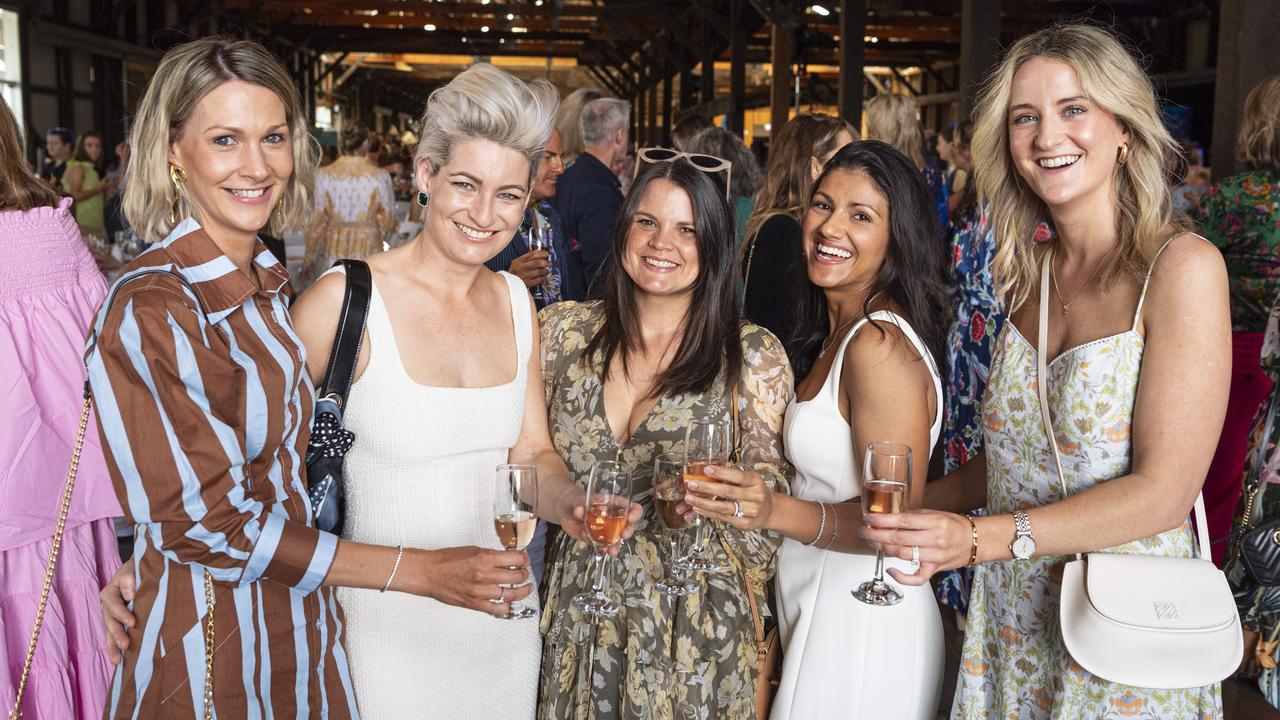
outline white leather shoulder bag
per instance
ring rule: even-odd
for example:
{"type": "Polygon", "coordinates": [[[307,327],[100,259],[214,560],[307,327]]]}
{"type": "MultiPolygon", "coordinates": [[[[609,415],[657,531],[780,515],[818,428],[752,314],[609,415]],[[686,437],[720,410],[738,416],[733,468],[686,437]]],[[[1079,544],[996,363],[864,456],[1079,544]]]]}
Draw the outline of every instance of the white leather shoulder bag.
{"type": "MultiPolygon", "coordinates": [[[[1218,682],[1235,672],[1242,658],[1243,644],[1240,620],[1226,577],[1209,559],[1092,552],[1067,562],[1063,573],[1060,609],[1060,621],[1064,644],[1073,659],[1091,673],[1111,682],[1138,687],[1168,689],[1197,687],[1218,682]]],[[[1064,499],[1069,496],[1049,411],[1045,354],[1048,330],[1048,281],[1052,250],[1043,261],[1037,346],[1038,388],[1041,409],[1064,499]]],[[[1194,511],[1201,556],[1208,550],[1209,539],[1202,493],[1197,498],[1194,511]]]]}

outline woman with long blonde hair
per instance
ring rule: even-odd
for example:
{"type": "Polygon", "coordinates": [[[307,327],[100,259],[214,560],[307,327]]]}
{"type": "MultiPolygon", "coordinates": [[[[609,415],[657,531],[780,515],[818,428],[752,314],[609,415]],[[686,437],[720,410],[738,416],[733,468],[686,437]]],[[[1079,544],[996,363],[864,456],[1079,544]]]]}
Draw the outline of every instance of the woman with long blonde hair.
{"type": "Polygon", "coordinates": [[[921,563],[915,574],[889,570],[901,584],[920,585],[940,570],[976,565],[953,717],[1092,718],[1136,713],[1171,720],[1222,716],[1220,685],[1167,690],[1125,686],[1082,670],[1067,652],[1057,620],[1063,568],[1069,554],[1097,551],[1179,557],[1197,552],[1188,515],[1197,497],[1224,417],[1230,366],[1230,326],[1224,261],[1213,245],[1186,231],[1175,221],[1166,178],[1173,142],[1160,118],[1151,82],[1121,43],[1103,29],[1061,24],[1016,41],[983,87],[975,116],[976,179],[998,246],[994,266],[996,285],[1011,315],[995,348],[983,412],[985,451],[927,488],[924,510],[868,516],[863,536],[890,555],[921,563]],[[1053,241],[1036,243],[1036,227],[1046,220],[1054,227],[1053,241]],[[1037,393],[1038,381],[1047,385],[1049,435],[1037,393]],[[989,515],[969,518],[961,512],[985,507],[989,515]],[[1041,355],[1048,377],[1038,378],[1041,355]]]}
{"type": "Polygon", "coordinates": [[[795,117],[777,131],[772,140],[763,183],[756,196],[753,211],[746,224],[741,270],[744,281],[742,308],[745,318],[769,330],[782,341],[797,376],[803,376],[808,363],[796,352],[797,313],[808,297],[809,283],[801,242],[801,221],[807,208],[813,185],[824,165],[838,150],[856,139],[856,130],[843,119],[827,115],[803,114],[795,117]]]}
{"type": "Polygon", "coordinates": [[[949,211],[948,207],[949,189],[944,170],[937,157],[926,152],[925,133],[915,101],[907,95],[895,93],[874,95],[867,103],[865,110],[867,133],[866,138],[880,140],[894,147],[911,159],[923,176],[930,190],[938,220],[938,227],[945,230],[949,224],[949,211]]]}

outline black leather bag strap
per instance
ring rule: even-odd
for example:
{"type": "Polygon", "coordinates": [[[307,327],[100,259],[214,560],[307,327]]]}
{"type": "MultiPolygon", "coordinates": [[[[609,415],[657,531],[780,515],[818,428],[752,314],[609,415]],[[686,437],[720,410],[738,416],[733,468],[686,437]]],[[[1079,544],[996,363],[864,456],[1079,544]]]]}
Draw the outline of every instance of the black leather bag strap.
{"type": "Polygon", "coordinates": [[[335,396],[340,407],[344,407],[353,380],[364,333],[365,324],[372,296],[372,279],[368,264],[361,260],[342,259],[335,262],[334,267],[341,263],[345,268],[346,289],[337,329],[320,393],[322,397],[335,396]]]}

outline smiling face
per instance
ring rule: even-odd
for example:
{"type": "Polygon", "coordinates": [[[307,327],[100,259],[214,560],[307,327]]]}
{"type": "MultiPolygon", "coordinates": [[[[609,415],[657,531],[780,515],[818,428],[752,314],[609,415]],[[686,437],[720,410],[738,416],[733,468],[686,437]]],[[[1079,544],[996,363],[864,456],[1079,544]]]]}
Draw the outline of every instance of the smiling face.
{"type": "Polygon", "coordinates": [[[428,193],[430,200],[424,216],[424,232],[448,258],[466,265],[477,266],[496,255],[509,242],[521,224],[529,193],[529,162],[525,156],[512,149],[485,139],[469,138],[453,143],[447,162],[432,174],[427,158],[419,158],[416,169],[420,189],[428,193]]]}
{"type": "Polygon", "coordinates": [[[890,239],[890,208],[887,198],[871,178],[864,172],[840,169],[829,172],[814,193],[812,203],[803,221],[803,241],[809,280],[826,291],[849,289],[865,290],[875,281],[887,253],[890,239]]]}
{"type": "Polygon", "coordinates": [[[170,147],[169,160],[186,174],[186,193],[194,205],[196,221],[215,239],[254,236],[267,224],[286,187],[294,166],[285,106],[274,92],[264,87],[233,79],[218,86],[202,98],[170,147]]]}
{"type": "Polygon", "coordinates": [[[1129,134],[1112,114],[1088,99],[1075,70],[1067,63],[1036,57],[1028,62],[1014,74],[1007,117],[1010,151],[1016,170],[1033,192],[1054,212],[1085,204],[1108,203],[1113,194],[1119,147],[1129,142],[1129,134]]]}
{"type": "Polygon", "coordinates": [[[532,199],[536,201],[554,197],[556,193],[557,181],[564,171],[564,164],[562,158],[563,149],[561,136],[559,130],[553,130],[551,137],[544,149],[538,168],[532,193],[532,199]]]}
{"type": "Polygon", "coordinates": [[[693,206],[687,192],[670,180],[658,178],[647,184],[631,221],[623,248],[622,266],[640,293],[654,296],[680,295],[689,292],[698,278],[700,264],[693,206]]]}

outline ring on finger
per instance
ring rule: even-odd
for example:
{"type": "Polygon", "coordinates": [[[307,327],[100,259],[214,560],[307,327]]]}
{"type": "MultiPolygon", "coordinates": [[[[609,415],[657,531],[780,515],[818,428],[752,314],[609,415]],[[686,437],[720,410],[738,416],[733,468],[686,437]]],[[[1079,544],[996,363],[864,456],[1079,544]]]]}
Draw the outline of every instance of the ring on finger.
{"type": "Polygon", "coordinates": [[[500,604],[504,602],[506,588],[499,586],[499,594],[497,598],[488,600],[494,604],[500,604]]]}
{"type": "Polygon", "coordinates": [[[741,506],[739,501],[735,500],[734,503],[734,509],[733,516],[739,518],[744,517],[744,513],[741,506]]]}
{"type": "Polygon", "coordinates": [[[912,545],[911,548],[911,562],[914,567],[918,569],[920,565],[920,547],[912,545]]]}

